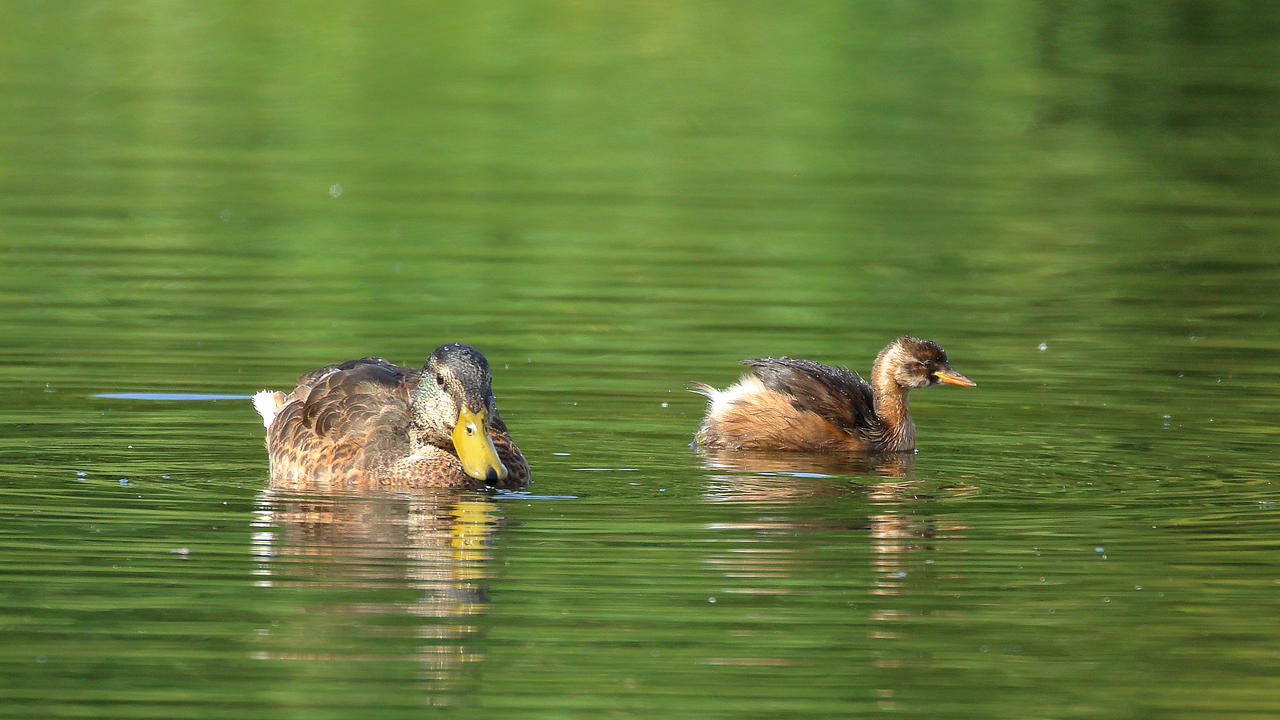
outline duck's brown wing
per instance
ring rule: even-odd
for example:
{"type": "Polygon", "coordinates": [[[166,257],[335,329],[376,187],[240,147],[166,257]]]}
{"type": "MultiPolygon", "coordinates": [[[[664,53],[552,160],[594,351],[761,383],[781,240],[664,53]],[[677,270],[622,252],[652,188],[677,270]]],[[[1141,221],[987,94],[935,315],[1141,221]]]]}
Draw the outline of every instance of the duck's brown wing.
{"type": "Polygon", "coordinates": [[[530,485],[530,471],[527,461],[509,433],[500,416],[495,415],[490,426],[490,436],[500,459],[508,470],[508,477],[504,480],[499,482],[494,486],[503,489],[521,489],[530,485]]]}
{"type": "Polygon", "coordinates": [[[386,460],[405,456],[408,452],[408,439],[410,378],[419,371],[395,365],[381,358],[370,357],[321,368],[302,376],[269,429],[268,444],[274,475],[304,476],[336,480],[349,479],[386,460]]]}
{"type": "Polygon", "coordinates": [[[871,386],[856,373],[843,367],[824,365],[813,361],[786,357],[745,359],[742,363],[751,368],[754,375],[769,389],[788,396],[795,408],[816,414],[847,432],[870,429],[877,423],[871,386]]]}

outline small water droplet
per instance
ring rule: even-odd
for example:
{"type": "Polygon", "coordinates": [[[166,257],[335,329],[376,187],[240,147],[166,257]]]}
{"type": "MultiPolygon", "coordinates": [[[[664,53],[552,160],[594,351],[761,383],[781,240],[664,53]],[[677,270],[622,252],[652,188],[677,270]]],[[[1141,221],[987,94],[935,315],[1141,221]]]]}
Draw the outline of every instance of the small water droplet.
{"type": "Polygon", "coordinates": [[[1093,550],[1097,553],[1101,553],[1105,552],[1105,548],[1102,546],[1095,546],[1093,550]]]}
{"type": "Polygon", "coordinates": [[[118,482],[122,486],[126,486],[129,484],[129,480],[126,478],[120,478],[118,482]]]}
{"type": "Polygon", "coordinates": [[[1042,342],[1037,346],[1039,351],[1046,351],[1048,346],[1046,342],[1042,342]]]}
{"type": "Polygon", "coordinates": [[[329,187],[328,192],[331,197],[336,198],[340,197],[343,193],[343,189],[341,185],[337,183],[335,183],[329,187]]]}
{"type": "Polygon", "coordinates": [[[669,403],[665,402],[660,403],[661,408],[665,408],[669,407],[669,403]]]}
{"type": "Polygon", "coordinates": [[[708,597],[707,602],[710,604],[715,604],[717,600],[716,601],[716,597],[712,596],[708,597]]]}

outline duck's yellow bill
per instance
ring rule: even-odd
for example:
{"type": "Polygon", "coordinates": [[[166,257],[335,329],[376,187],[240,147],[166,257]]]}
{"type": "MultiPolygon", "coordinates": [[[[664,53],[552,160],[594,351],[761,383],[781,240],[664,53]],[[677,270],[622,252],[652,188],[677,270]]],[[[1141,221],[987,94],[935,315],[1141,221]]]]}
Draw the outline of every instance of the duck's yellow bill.
{"type": "Polygon", "coordinates": [[[484,424],[485,409],[473,414],[464,404],[459,414],[457,422],[451,436],[456,451],[465,472],[475,479],[491,482],[507,478],[508,471],[499,458],[484,424]]]}
{"type": "Polygon", "coordinates": [[[963,375],[953,371],[944,371],[940,370],[934,373],[941,383],[962,386],[976,386],[976,383],[963,375]]]}

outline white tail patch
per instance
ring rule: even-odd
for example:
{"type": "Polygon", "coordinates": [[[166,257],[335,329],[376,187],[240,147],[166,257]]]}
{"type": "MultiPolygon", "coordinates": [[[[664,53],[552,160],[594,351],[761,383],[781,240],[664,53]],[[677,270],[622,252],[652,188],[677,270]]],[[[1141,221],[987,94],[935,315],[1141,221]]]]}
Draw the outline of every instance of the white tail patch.
{"type": "Polygon", "coordinates": [[[258,413],[262,416],[264,427],[269,428],[283,404],[284,398],[282,393],[266,390],[262,390],[254,395],[252,401],[254,406],[258,413]]]}
{"type": "Polygon", "coordinates": [[[691,384],[692,391],[706,396],[709,400],[709,415],[713,416],[725,412],[736,403],[747,396],[762,394],[769,392],[757,377],[751,374],[746,374],[738,382],[722,390],[717,389],[702,383],[691,384]]]}

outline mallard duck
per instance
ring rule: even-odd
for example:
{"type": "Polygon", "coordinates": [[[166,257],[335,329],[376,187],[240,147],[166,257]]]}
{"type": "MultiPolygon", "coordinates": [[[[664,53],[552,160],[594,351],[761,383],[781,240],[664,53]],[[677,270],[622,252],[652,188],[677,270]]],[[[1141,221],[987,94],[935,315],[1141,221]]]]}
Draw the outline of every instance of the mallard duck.
{"type": "Polygon", "coordinates": [[[384,487],[405,488],[521,488],[531,482],[527,462],[498,414],[489,365],[478,349],[460,342],[439,346],[420,369],[399,366],[377,356],[322,367],[303,375],[290,395],[264,390],[255,395],[252,402],[264,421],[272,485],[329,489],[384,487]]]}
{"type": "Polygon", "coordinates": [[[848,369],[789,357],[748,359],[742,362],[751,369],[735,384],[722,391],[704,383],[690,383],[690,389],[709,398],[707,414],[695,437],[695,444],[713,448],[795,450],[839,450],[861,452],[893,452],[914,450],[916,430],[908,409],[909,391],[941,384],[975,387],[975,383],[951,368],[944,349],[932,341],[906,336],[895,339],[878,354],[873,364],[870,384],[848,369]]]}

